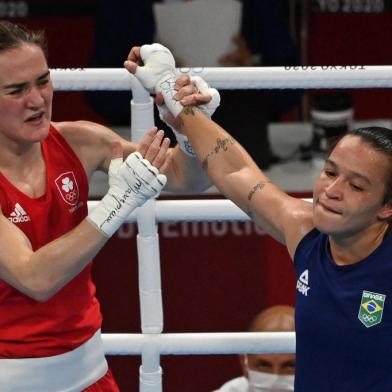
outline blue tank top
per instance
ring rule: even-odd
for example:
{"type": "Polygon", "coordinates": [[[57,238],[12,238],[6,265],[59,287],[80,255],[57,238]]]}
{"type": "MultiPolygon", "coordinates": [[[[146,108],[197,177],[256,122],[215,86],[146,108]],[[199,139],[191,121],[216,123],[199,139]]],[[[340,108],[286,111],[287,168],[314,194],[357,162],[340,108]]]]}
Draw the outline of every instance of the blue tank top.
{"type": "Polygon", "coordinates": [[[336,265],[330,254],[328,236],[314,229],[303,238],[299,244],[294,258],[297,277],[296,308],[296,369],[295,392],[385,392],[392,391],[392,234],[387,235],[381,245],[365,259],[355,264],[343,266],[336,265]]]}

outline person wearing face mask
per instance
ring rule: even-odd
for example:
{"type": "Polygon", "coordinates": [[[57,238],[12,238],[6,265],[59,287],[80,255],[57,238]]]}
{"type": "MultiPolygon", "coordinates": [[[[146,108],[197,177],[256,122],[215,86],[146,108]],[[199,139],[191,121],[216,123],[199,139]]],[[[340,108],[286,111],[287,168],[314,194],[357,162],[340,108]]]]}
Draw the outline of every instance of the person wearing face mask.
{"type": "MultiPolygon", "coordinates": [[[[281,354],[270,354],[240,355],[240,360],[243,376],[234,379],[227,382],[219,389],[213,392],[279,392],[294,391],[295,355],[283,353],[281,354]]],[[[294,331],[294,308],[287,305],[279,305],[268,308],[257,315],[250,325],[249,332],[285,332],[294,331]]]]}

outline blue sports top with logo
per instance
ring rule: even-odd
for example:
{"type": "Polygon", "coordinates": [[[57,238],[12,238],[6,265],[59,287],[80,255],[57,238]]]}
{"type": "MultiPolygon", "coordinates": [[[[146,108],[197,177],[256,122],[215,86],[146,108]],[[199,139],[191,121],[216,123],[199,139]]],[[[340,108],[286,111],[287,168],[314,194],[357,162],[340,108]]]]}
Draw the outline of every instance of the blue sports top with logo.
{"type": "MultiPolygon", "coordinates": [[[[91,263],[47,302],[37,302],[21,293],[0,279],[0,358],[17,358],[50,356],[64,353],[77,347],[89,339],[101,327],[101,315],[98,302],[95,296],[95,287],[91,280],[91,263]]],[[[75,153],[66,141],[55,128],[51,125],[49,135],[41,144],[46,166],[46,192],[38,198],[32,198],[22,192],[0,173],[0,202],[3,215],[26,234],[35,250],[71,230],[83,220],[87,214],[88,180],[82,164],[75,153]]]]}
{"type": "Polygon", "coordinates": [[[358,392],[363,391],[381,392],[392,391],[392,235],[387,235],[381,245],[365,259],[357,263],[344,266],[335,265],[330,253],[328,236],[313,228],[299,243],[294,258],[297,277],[296,310],[296,370],[295,391],[300,392],[358,392]]]}

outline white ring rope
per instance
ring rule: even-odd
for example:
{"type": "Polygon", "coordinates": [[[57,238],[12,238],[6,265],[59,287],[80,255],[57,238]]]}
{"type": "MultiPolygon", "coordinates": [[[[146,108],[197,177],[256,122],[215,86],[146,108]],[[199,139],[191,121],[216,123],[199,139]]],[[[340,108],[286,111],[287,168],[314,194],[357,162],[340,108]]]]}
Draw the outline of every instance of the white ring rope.
{"type": "MultiPolygon", "coordinates": [[[[385,88],[392,87],[392,66],[309,66],[307,67],[242,67],[212,68],[182,68],[177,70],[178,74],[198,75],[204,78],[214,87],[222,89],[298,89],[321,88],[385,88]]],[[[133,90],[133,97],[138,100],[139,96],[146,100],[146,93],[134,77],[124,69],[110,68],[83,68],[79,69],[51,69],[51,75],[56,90],[133,90]]]]}
{"type": "Polygon", "coordinates": [[[195,355],[206,354],[236,354],[240,353],[255,354],[263,352],[266,353],[295,353],[295,332],[280,332],[258,333],[244,332],[242,333],[181,333],[151,334],[102,334],[103,338],[106,354],[111,355],[137,355],[141,353],[146,343],[152,341],[162,355],[184,355],[191,354],[195,355]]]}
{"type": "MultiPolygon", "coordinates": [[[[210,200],[211,199],[200,200],[156,200],[154,208],[155,208],[155,217],[157,222],[167,222],[190,221],[196,222],[205,221],[245,221],[250,220],[249,216],[245,213],[231,201],[226,199],[210,200]]],[[[127,223],[136,222],[141,209],[137,209],[125,219],[127,223]]],[[[89,210],[93,209],[98,203],[98,201],[89,201],[88,206],[89,210]]],[[[303,199],[311,203],[312,199],[303,199]]]]}
{"type": "MultiPolygon", "coordinates": [[[[224,199],[225,200],[156,200],[154,208],[156,221],[159,222],[197,221],[245,221],[250,219],[247,215],[232,202],[224,199]]],[[[139,208],[130,214],[126,220],[127,223],[136,222],[138,214],[139,214],[141,209],[139,208]]],[[[88,206],[89,210],[94,208],[98,203],[98,201],[89,201],[88,206]]]]}

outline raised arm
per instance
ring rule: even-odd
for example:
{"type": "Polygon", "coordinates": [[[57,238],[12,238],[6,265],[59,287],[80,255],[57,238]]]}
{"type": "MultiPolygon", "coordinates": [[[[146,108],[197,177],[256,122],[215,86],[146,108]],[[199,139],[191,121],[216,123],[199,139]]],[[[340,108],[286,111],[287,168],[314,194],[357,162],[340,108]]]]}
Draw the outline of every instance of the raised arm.
{"type": "MultiPolygon", "coordinates": [[[[163,68],[157,68],[155,73],[152,78],[150,71],[144,72],[145,68],[137,66],[142,64],[142,55],[140,47],[133,47],[123,65],[134,74],[138,71],[138,77],[143,79],[143,85],[152,93],[158,94],[156,101],[160,117],[173,131],[178,143],[173,152],[172,164],[168,172],[168,179],[169,183],[166,189],[181,192],[187,191],[189,193],[199,192],[211,185],[209,178],[205,175],[195,154],[185,135],[182,134],[179,128],[180,123],[175,121],[175,117],[184,108],[175,98],[177,91],[173,89],[176,81],[174,72],[175,62],[172,56],[167,56],[163,59],[165,63],[163,68]],[[169,120],[166,114],[175,113],[169,120]],[[155,88],[156,83],[160,86],[155,88]]],[[[192,95],[201,110],[209,117],[211,117],[220,104],[220,97],[218,91],[209,87],[207,83],[202,79],[198,77],[191,77],[191,83],[181,85],[181,95],[192,95]]],[[[145,55],[154,56],[160,56],[162,51],[168,50],[160,44],[144,45],[145,55]]]]}
{"type": "MultiPolygon", "coordinates": [[[[112,144],[113,140],[118,140],[121,142],[125,158],[137,149],[142,152],[153,143],[151,148],[158,150],[162,144],[167,148],[170,142],[169,138],[165,138],[164,132],[154,128],[147,132],[146,137],[139,143],[132,142],[123,138],[105,126],[95,123],[87,121],[68,122],[56,123],[55,126],[68,142],[81,160],[89,179],[95,170],[99,170],[107,172],[110,164],[112,144]]],[[[169,150],[170,159],[167,159],[165,166],[160,170],[167,175],[168,180],[165,190],[181,193],[197,193],[203,191],[212,184],[201,168],[200,161],[193,156],[187,155],[177,146],[169,150]]]]}
{"type": "Polygon", "coordinates": [[[177,83],[166,89],[167,85],[162,82],[162,74],[167,79],[172,71],[167,65],[171,54],[166,48],[157,50],[143,50],[150,45],[144,45],[141,50],[134,50],[134,54],[140,52],[140,57],[144,62],[144,66],[140,66],[140,62],[126,63],[127,69],[134,73],[145,86],[155,83],[156,92],[162,92],[166,103],[171,113],[182,122],[182,131],[187,136],[203,166],[215,185],[229,198],[248,214],[264,229],[277,240],[285,244],[292,256],[300,239],[313,227],[312,210],[311,204],[290,196],[270,181],[254,162],[238,142],[197,108],[186,108],[177,106],[181,104],[187,105],[197,103],[197,97],[191,95],[186,98],[175,94],[181,86],[177,83]]]}
{"type": "Polygon", "coordinates": [[[286,244],[292,255],[299,241],[312,227],[312,208],[311,204],[290,196],[273,183],[258,167],[243,147],[222,128],[195,108],[182,112],[179,116],[183,124],[183,132],[187,135],[206,171],[218,189],[235,203],[250,216],[265,230],[276,239],[282,243],[286,244]]]}
{"type": "Polygon", "coordinates": [[[132,211],[149,199],[156,196],[165,185],[166,177],[157,171],[166,164],[167,157],[165,145],[158,150],[148,148],[144,155],[146,159],[138,152],[131,154],[123,163],[121,143],[114,143],[112,158],[109,170],[109,191],[94,210],[79,225],[69,232],[44,246],[34,251],[29,240],[20,229],[11,223],[4,215],[0,213],[0,278],[18,290],[38,301],[46,301],[84,269],[91,260],[132,211]]]}

